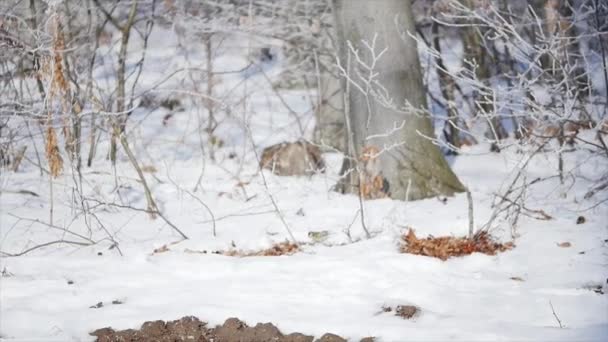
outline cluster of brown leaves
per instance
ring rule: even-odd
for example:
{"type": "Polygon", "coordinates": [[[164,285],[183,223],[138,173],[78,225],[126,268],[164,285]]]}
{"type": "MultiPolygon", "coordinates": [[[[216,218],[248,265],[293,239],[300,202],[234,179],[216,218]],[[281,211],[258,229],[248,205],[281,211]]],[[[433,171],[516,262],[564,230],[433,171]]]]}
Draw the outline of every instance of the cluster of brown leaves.
{"type": "Polygon", "coordinates": [[[513,242],[503,243],[496,242],[488,233],[483,231],[476,234],[473,239],[452,237],[429,237],[421,239],[416,237],[414,231],[410,228],[407,234],[403,237],[404,243],[401,245],[400,252],[405,253],[435,257],[444,260],[453,257],[468,255],[477,252],[492,255],[512,249],[514,246],[513,242]]]}
{"type": "Polygon", "coordinates": [[[60,175],[63,168],[63,161],[60,154],[58,145],[57,136],[55,131],[53,127],[49,125],[47,129],[46,136],[45,152],[49,165],[50,173],[53,178],[56,178],[60,175]]]}
{"type": "MultiPolygon", "coordinates": [[[[50,78],[50,85],[49,101],[52,102],[54,98],[59,97],[61,100],[64,113],[69,111],[66,99],[72,97],[68,95],[69,87],[65,75],[65,71],[63,67],[63,53],[66,48],[65,43],[65,39],[58,16],[55,16],[55,30],[53,38],[53,53],[52,60],[43,61],[43,67],[41,68],[39,77],[44,76],[50,78]]],[[[61,174],[63,167],[63,161],[59,149],[56,132],[52,126],[53,118],[53,111],[49,109],[48,114],[45,150],[47,159],[49,164],[50,173],[53,178],[57,178],[61,174]]],[[[72,137],[68,123],[64,121],[63,132],[67,141],[71,141],[72,137]]]]}
{"type": "Polygon", "coordinates": [[[247,252],[236,250],[225,251],[220,254],[230,256],[246,257],[255,256],[272,256],[291,255],[296,253],[300,251],[299,245],[291,242],[286,241],[284,242],[278,243],[267,249],[261,250],[259,251],[247,252]]]}

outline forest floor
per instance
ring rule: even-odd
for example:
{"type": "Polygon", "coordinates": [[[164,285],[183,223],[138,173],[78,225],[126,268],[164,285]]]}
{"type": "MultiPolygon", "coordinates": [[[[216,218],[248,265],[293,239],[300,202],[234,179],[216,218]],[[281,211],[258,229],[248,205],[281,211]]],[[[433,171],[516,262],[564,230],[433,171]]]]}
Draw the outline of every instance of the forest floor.
{"type": "MultiPolygon", "coordinates": [[[[226,74],[216,90],[233,110],[222,115],[214,138],[200,137],[199,120],[206,117],[205,109],[182,94],[180,110],[139,108],[129,118],[128,135],[162,214],[169,222],[145,214],[146,201],[137,175],[122,151],[114,170],[107,159],[108,139],[103,135],[93,167],[84,167],[82,182],[67,164],[50,191],[49,179],[34,162],[24,162],[19,171],[0,174],[0,252],[0,338],[7,341],[94,341],[90,333],[106,326],[117,331],[140,328],[144,322],[194,316],[209,323],[196,336],[208,336],[210,328],[236,316],[253,327],[257,322],[273,322],[264,329],[321,337],[328,331],[355,342],[371,335],[382,341],[425,340],[601,340],[608,335],[607,257],[608,247],[608,203],[600,195],[586,196],[607,168],[606,159],[580,148],[563,152],[565,179],[559,182],[557,153],[540,151],[532,158],[522,177],[529,181],[538,180],[521,194],[526,200],[516,225],[502,214],[491,224],[490,235],[499,242],[514,246],[495,255],[479,253],[445,259],[402,253],[403,240],[412,228],[418,238],[467,235],[469,223],[466,194],[410,202],[382,199],[364,202],[364,223],[372,235],[368,239],[362,227],[359,198],[330,191],[338,178],[342,155],[325,152],[326,172],[307,177],[278,177],[265,170],[262,178],[255,153],[274,143],[311,137],[314,121],[311,90],[280,90],[281,100],[263,75],[226,74]],[[289,255],[263,256],[259,252],[290,240],[289,229],[301,247],[289,255]],[[396,315],[396,307],[411,305],[420,309],[410,320],[396,315]],[[184,241],[171,224],[189,237],[184,241]],[[81,202],[87,202],[88,212],[82,212],[81,202]]],[[[499,153],[492,153],[486,142],[464,149],[462,154],[449,158],[450,166],[472,193],[475,228],[480,229],[494,214],[493,202],[520,170],[535,146],[523,146],[513,140],[499,153]]],[[[206,60],[193,46],[187,53],[177,49],[169,32],[160,31],[150,45],[142,86],[157,84],[168,72],[206,60]]],[[[247,64],[242,45],[225,43],[216,64],[219,70],[236,70],[247,64]]],[[[35,151],[45,151],[41,137],[36,138],[27,153],[28,160],[36,161],[35,151]]],[[[180,82],[157,86],[155,94],[173,95],[180,82]]],[[[280,66],[270,66],[266,76],[275,77],[280,66]]],[[[95,76],[108,83],[108,73],[95,76]]],[[[153,323],[164,329],[169,324],[153,323]]],[[[198,329],[202,323],[190,321],[198,329]]]]}

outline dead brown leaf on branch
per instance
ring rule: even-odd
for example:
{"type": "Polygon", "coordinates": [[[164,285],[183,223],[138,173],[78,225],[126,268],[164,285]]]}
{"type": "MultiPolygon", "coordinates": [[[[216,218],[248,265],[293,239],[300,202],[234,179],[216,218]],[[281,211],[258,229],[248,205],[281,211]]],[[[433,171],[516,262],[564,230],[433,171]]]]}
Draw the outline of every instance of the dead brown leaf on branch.
{"type": "Polygon", "coordinates": [[[478,232],[472,239],[461,237],[452,237],[448,236],[442,237],[434,237],[420,238],[416,237],[414,230],[410,228],[407,234],[402,237],[403,241],[399,250],[403,253],[428,256],[438,258],[444,261],[452,257],[468,255],[477,252],[492,255],[512,249],[514,246],[513,242],[503,243],[496,242],[493,237],[484,231],[478,232]]]}

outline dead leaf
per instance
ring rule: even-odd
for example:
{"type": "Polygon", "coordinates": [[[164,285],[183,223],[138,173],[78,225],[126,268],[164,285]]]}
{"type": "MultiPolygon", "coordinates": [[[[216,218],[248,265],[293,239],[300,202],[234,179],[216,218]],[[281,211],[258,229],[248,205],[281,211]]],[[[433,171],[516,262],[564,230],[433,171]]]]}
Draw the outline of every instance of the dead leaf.
{"type": "Polygon", "coordinates": [[[207,254],[207,251],[205,250],[194,250],[186,248],[185,250],[184,248],[184,253],[193,254],[207,254]]]}
{"type": "Polygon", "coordinates": [[[573,245],[569,242],[564,242],[556,244],[560,247],[565,248],[571,247],[573,245]]]}
{"type": "Polygon", "coordinates": [[[167,252],[171,250],[166,246],[168,245],[164,245],[158,248],[154,249],[153,254],[157,254],[167,252]]]}
{"type": "Polygon", "coordinates": [[[142,172],[151,173],[156,173],[157,171],[156,167],[152,165],[145,165],[141,167],[142,172]]]}
{"type": "Polygon", "coordinates": [[[89,307],[90,308],[96,309],[101,308],[104,306],[103,302],[98,302],[98,303],[94,305],[89,307]]]}

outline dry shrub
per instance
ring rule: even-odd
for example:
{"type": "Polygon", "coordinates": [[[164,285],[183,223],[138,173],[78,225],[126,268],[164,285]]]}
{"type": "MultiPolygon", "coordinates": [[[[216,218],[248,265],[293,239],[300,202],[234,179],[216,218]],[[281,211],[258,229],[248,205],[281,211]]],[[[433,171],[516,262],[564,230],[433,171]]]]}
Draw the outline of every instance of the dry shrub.
{"type": "Polygon", "coordinates": [[[401,245],[400,252],[405,253],[435,257],[445,261],[450,257],[454,257],[468,255],[477,252],[492,255],[512,249],[515,245],[511,242],[503,244],[495,241],[487,232],[483,231],[476,234],[472,239],[461,237],[429,237],[421,239],[416,237],[414,230],[410,228],[407,234],[403,236],[404,243],[401,245]]]}
{"type": "Polygon", "coordinates": [[[220,254],[228,256],[248,257],[255,256],[272,256],[291,255],[301,250],[300,249],[299,245],[286,241],[284,242],[278,243],[267,249],[258,251],[247,252],[236,250],[225,251],[220,254]]]}

